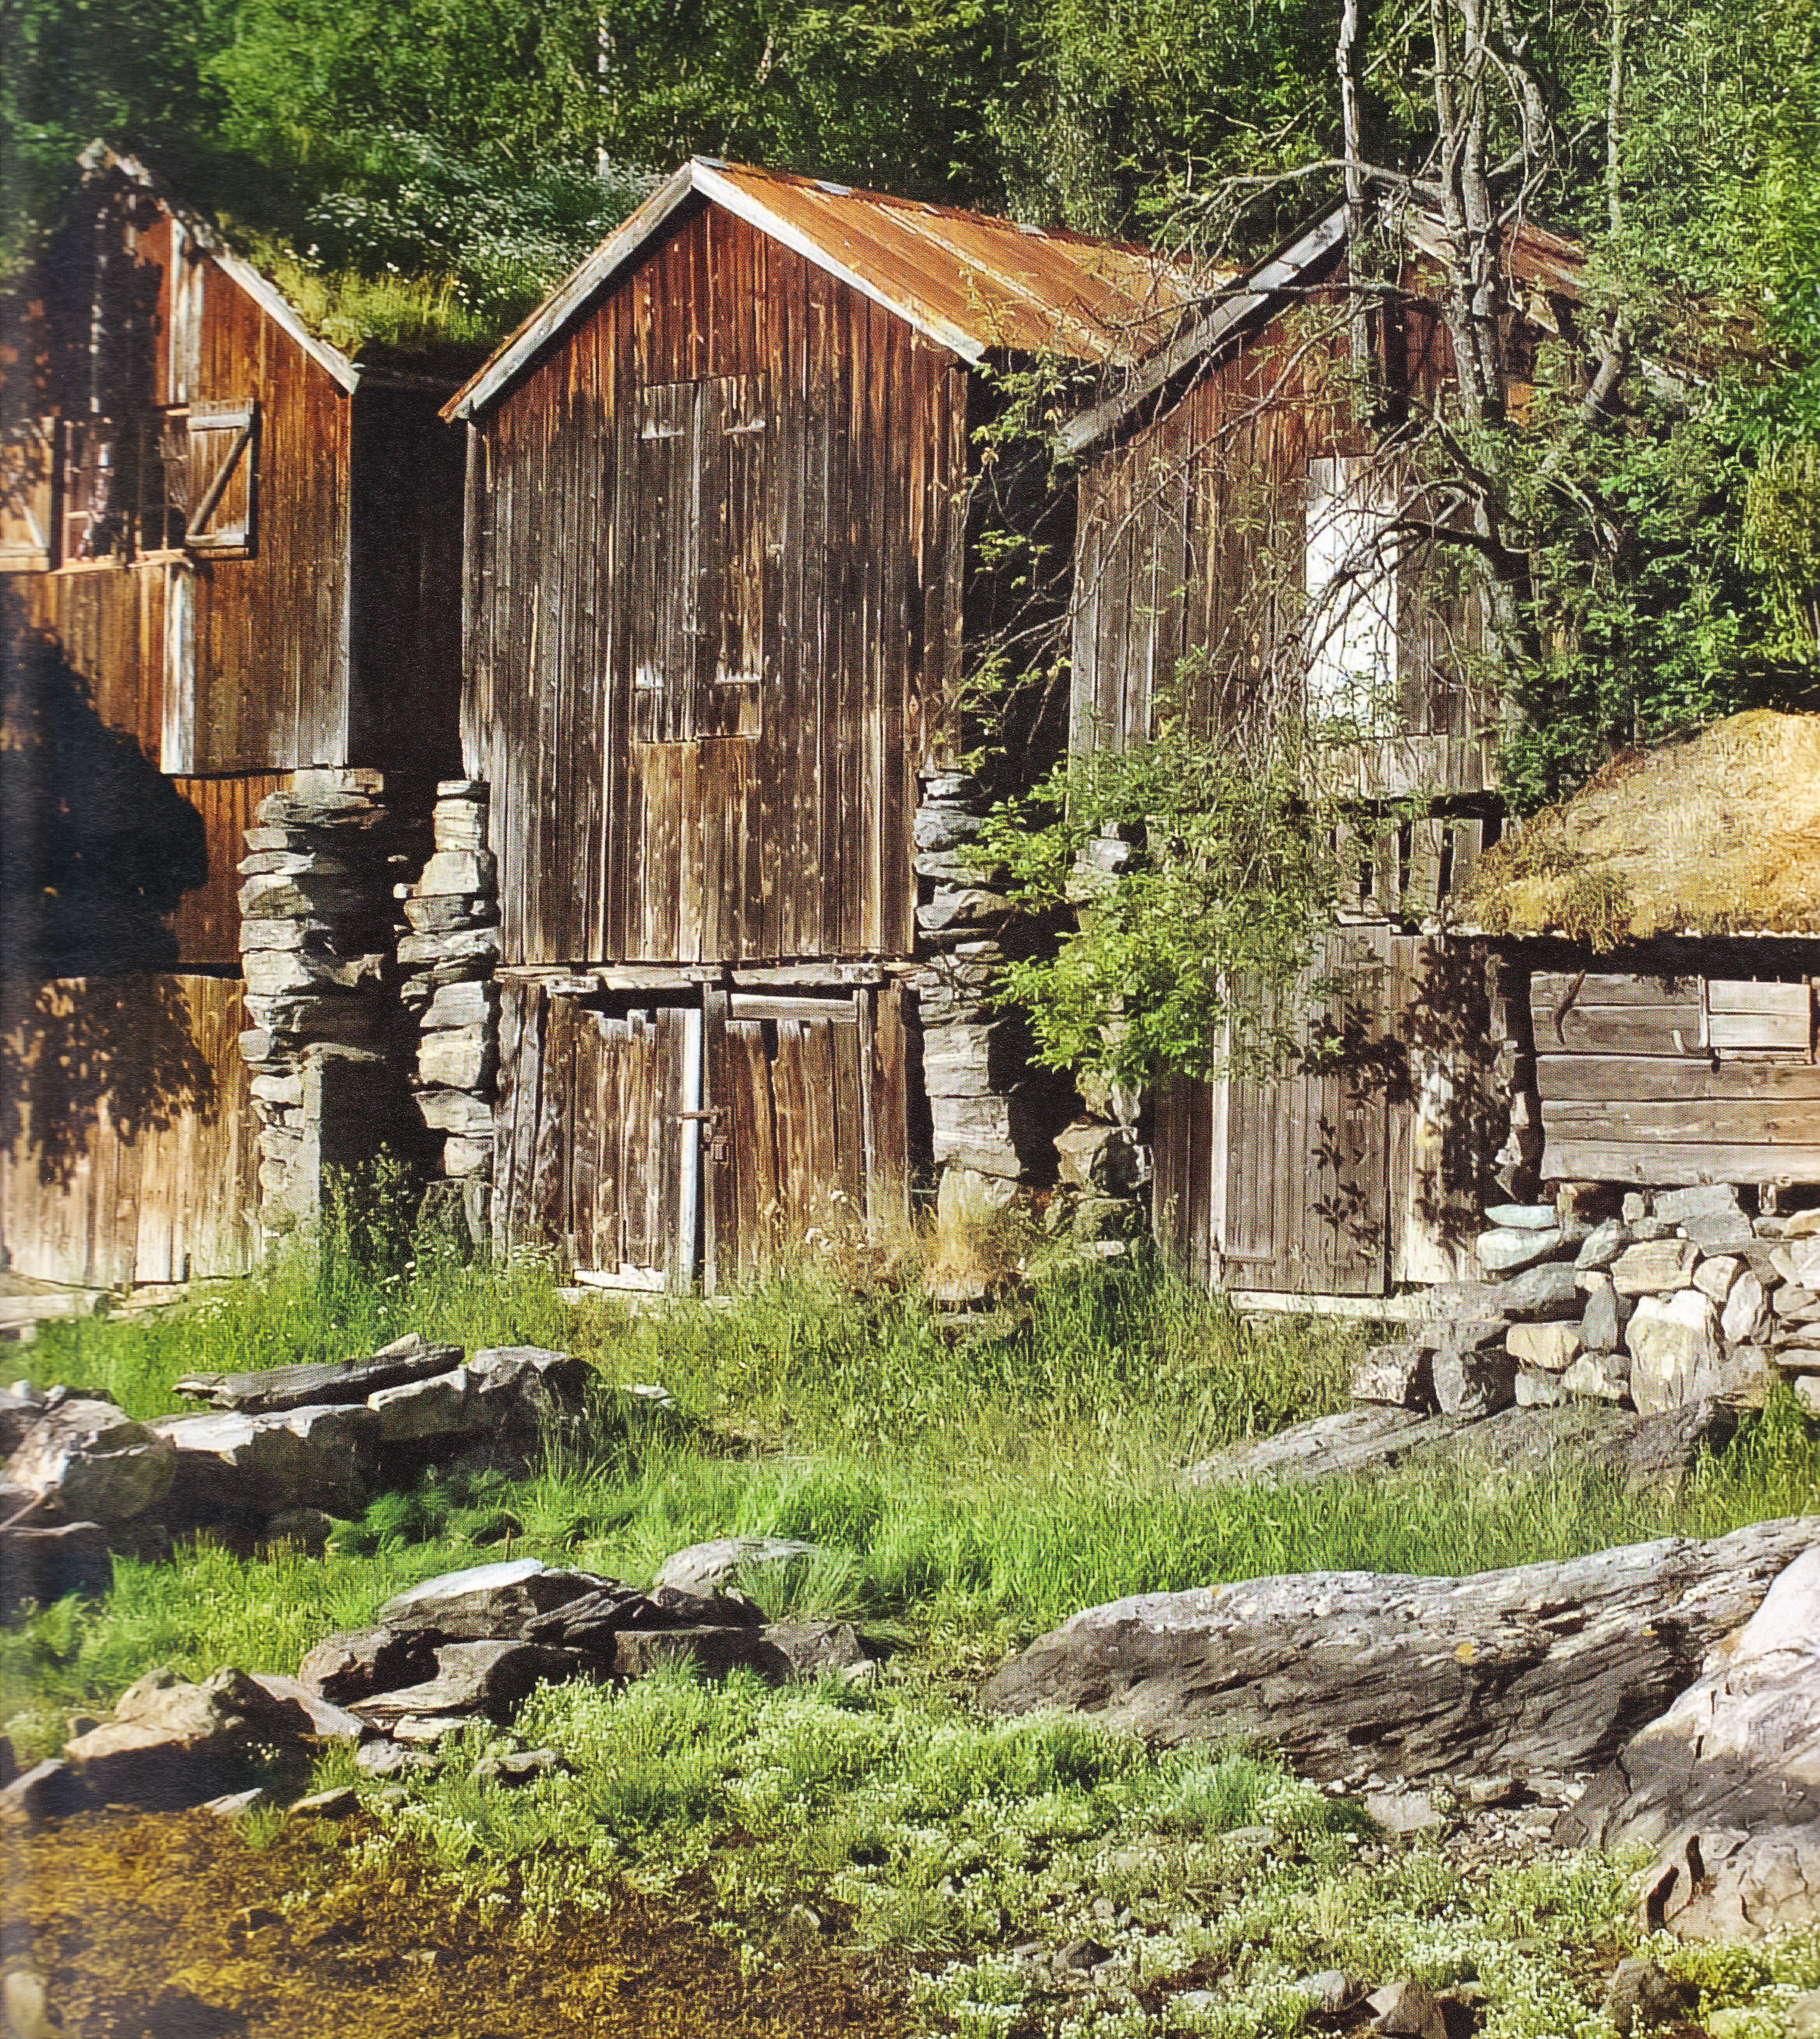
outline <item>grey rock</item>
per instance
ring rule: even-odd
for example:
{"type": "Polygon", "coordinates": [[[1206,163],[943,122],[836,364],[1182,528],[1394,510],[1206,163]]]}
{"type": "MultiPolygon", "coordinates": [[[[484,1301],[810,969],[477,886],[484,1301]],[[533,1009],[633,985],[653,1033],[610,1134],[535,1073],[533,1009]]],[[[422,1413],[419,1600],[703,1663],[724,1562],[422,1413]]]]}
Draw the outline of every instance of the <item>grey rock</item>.
{"type": "Polygon", "coordinates": [[[1627,1192],[1622,1200],[1621,1213],[1623,1221],[1632,1225],[1650,1217],[1651,1200],[1648,1192],[1627,1192]]]}
{"type": "Polygon", "coordinates": [[[1529,1268],[1499,1285],[1499,1307],[1512,1318],[1545,1318],[1574,1316],[1580,1314],[1582,1306],[1575,1269],[1570,1264],[1547,1263],[1529,1268]]]}
{"type": "Polygon", "coordinates": [[[1415,1790],[1373,1792],[1366,1795],[1364,1808],[1371,1819],[1386,1832],[1398,1837],[1438,1831],[1449,1824],[1449,1817],[1426,1792],[1415,1790]]]}
{"type": "Polygon", "coordinates": [[[1465,1350],[1450,1347],[1435,1353],[1433,1367],[1434,1392],[1443,1413],[1457,1418],[1476,1419],[1510,1406],[1514,1402],[1517,1363],[1507,1350],[1494,1346],[1465,1350]]]}
{"type": "Polygon", "coordinates": [[[1148,1176],[1147,1153],[1130,1129],[1121,1126],[1076,1124],[1056,1134],[1054,1143],[1062,1179],[1073,1187],[1116,1196],[1128,1194],[1139,1188],[1148,1176]]]}
{"type": "Polygon", "coordinates": [[[368,1398],[367,1405],[378,1419],[378,1435],[382,1446],[464,1435],[477,1426],[479,1400],[475,1378],[465,1367],[458,1367],[443,1374],[379,1390],[368,1398]]]}
{"type": "Polygon", "coordinates": [[[1286,1483],[1300,1484],[1322,1478],[1393,1468],[1408,1452],[1415,1440],[1431,1435],[1434,1422],[1416,1412],[1377,1405],[1346,1410],[1294,1426],[1260,1441],[1227,1447],[1184,1471],[1184,1483],[1191,1486],[1286,1483]]]}
{"type": "Polygon", "coordinates": [[[580,1669],[577,1658],[568,1652],[514,1641],[492,1640],[444,1643],[435,1649],[435,1673],[431,1678],[408,1687],[374,1694],[355,1702],[352,1708],[363,1720],[383,1726],[408,1718],[439,1718],[477,1713],[500,1718],[524,1699],[539,1683],[567,1681],[580,1669]]]}
{"type": "Polygon", "coordinates": [[[1425,1411],[1434,1407],[1433,1355],[1432,1348],[1418,1341],[1373,1348],[1352,1371],[1349,1391],[1353,1401],[1425,1411]]]}
{"type": "Polygon", "coordinates": [[[1400,1980],[1389,1984],[1368,1996],[1365,2002],[1374,2014],[1369,2029],[1388,2039],[1447,2039],[1447,2025],[1441,1999],[1421,1983],[1400,1980]]]}
{"type": "Polygon", "coordinates": [[[359,1810],[359,1798],[352,1786],[338,1786],[313,1792],[293,1802],[287,1810],[289,1818],[301,1820],[340,1820],[350,1817],[359,1810]]]}
{"type": "Polygon", "coordinates": [[[1609,1352],[1617,1350],[1624,1329],[1635,1310],[1634,1299],[1621,1296],[1608,1277],[1588,1293],[1580,1328],[1581,1343],[1590,1352],[1609,1352]]]}
{"type": "Polygon", "coordinates": [[[1579,1355],[1583,1346],[1579,1328],[1570,1320],[1556,1319],[1513,1325],[1507,1334],[1507,1350],[1511,1358],[1522,1365],[1556,1374],[1562,1373],[1579,1355]]]}
{"type": "Polygon", "coordinates": [[[355,1763],[363,1775],[381,1779],[435,1770],[439,1759],[430,1751],[402,1745],[395,1740],[378,1737],[363,1743],[355,1752],[355,1763]]]}
{"type": "Polygon", "coordinates": [[[1514,1384],[1515,1406],[1524,1408],[1554,1406],[1565,1400],[1567,1392],[1560,1375],[1525,1369],[1518,1372],[1514,1384]]]}
{"type": "Polygon", "coordinates": [[[1721,1357],[1717,1316],[1710,1298],[1690,1287],[1663,1297],[1647,1296],[1642,1299],[1626,1330],[1626,1342],[1632,1357],[1629,1392],[1640,1413],[1658,1414],[1699,1398],[1702,1382],[1710,1379],[1721,1357]]]}
{"type": "Polygon", "coordinates": [[[415,1080],[420,1087],[480,1091],[491,1084],[496,1065],[496,1038],[492,1030],[482,1023],[424,1034],[420,1041],[415,1065],[415,1080]]]}
{"type": "Polygon", "coordinates": [[[386,1601],[378,1612],[380,1626],[403,1636],[431,1634],[439,1641],[495,1641],[521,1638],[532,1619],[598,1589],[604,1581],[585,1572],[549,1570],[538,1559],[524,1559],[466,1568],[424,1581],[386,1601]]]}
{"type": "Polygon", "coordinates": [[[196,1804],[247,1786],[253,1764],[287,1758],[299,1771],[307,1768],[308,1755],[297,1704],[272,1695],[245,1673],[225,1668],[199,1684],[179,1680],[166,1670],[149,1673],[121,1695],[109,1720],[70,1741],[64,1753],[95,1795],[103,1801],[168,1809],[196,1804]]]}
{"type": "Polygon", "coordinates": [[[1746,1267],[1740,1273],[1725,1297],[1719,1326],[1722,1335],[1731,1345],[1754,1344],[1765,1342],[1770,1335],[1773,1318],[1768,1308],[1761,1282],[1754,1271],[1746,1267]]]}
{"type": "Polygon", "coordinates": [[[30,1822],[71,1816],[89,1808],[94,1799],[77,1768],[61,1759],[47,1759],[26,1770],[0,1789],[0,1817],[21,1817],[30,1822]]]}
{"type": "Polygon", "coordinates": [[[1624,1400],[1629,1394],[1630,1364],[1628,1354],[1588,1350],[1559,1377],[1563,1388],[1568,1395],[1588,1396],[1615,1403],[1624,1400]]]}
{"type": "Polygon", "coordinates": [[[1633,1727],[1691,1684],[1709,1650],[1755,1612],[1775,1578],[1820,1533],[1820,1519],[1805,1517],[1758,1525],[1708,1543],[1665,1539],[1579,1559],[1449,1580],[1323,1572],[1140,1596],[1084,1611],[1005,1665],[983,1688],[989,1709],[1016,1714],[1051,1705],[1083,1711],[1162,1746],[1268,1733],[1297,1768],[1318,1778],[1353,1776],[1362,1765],[1410,1783],[1472,1769],[1558,1771],[1591,1768],[1615,1756],[1633,1727]]]}
{"type": "Polygon", "coordinates": [[[1313,2011],[1322,2016],[1334,2017],[1343,2013],[1361,1993],[1360,1984],[1341,1970],[1333,1969],[1319,1972],[1305,1978],[1298,1986],[1313,2011]]]}
{"type": "Polygon", "coordinates": [[[1790,1285],[1811,1290],[1820,1290],[1820,1238],[1810,1238],[1786,1242],[1772,1248],[1769,1256],[1771,1266],[1782,1280],[1790,1285]]]}
{"type": "Polygon", "coordinates": [[[214,1407],[250,1414],[324,1404],[360,1404],[378,1390],[442,1373],[462,1361],[462,1348],[445,1343],[431,1344],[414,1332],[393,1342],[368,1358],[337,1363],[295,1365],[236,1374],[199,1373],[185,1376],[175,1384],[175,1392],[188,1398],[203,1399],[214,1407]]]}
{"type": "Polygon", "coordinates": [[[1750,1244],[1755,1236],[1751,1220],[1740,1212],[1727,1213],[1694,1216],[1681,1221],[1680,1228],[1685,1236],[1708,1252],[1733,1251],[1750,1244]]]}
{"type": "Polygon", "coordinates": [[[1620,1220],[1609,1218],[1594,1228],[1580,1245],[1575,1257],[1575,1266],[1582,1270],[1607,1269],[1632,1242],[1630,1229],[1620,1220]]]}
{"type": "Polygon", "coordinates": [[[474,979],[463,979],[445,983],[436,989],[420,1023],[425,1031],[489,1027],[495,1016],[498,993],[490,985],[474,979]]]}
{"type": "Polygon", "coordinates": [[[302,1680],[275,1673],[255,1673],[249,1675],[292,1724],[291,1732],[305,1740],[324,1745],[359,1742],[365,1728],[359,1717],[325,1698],[318,1690],[302,1680]]]}
{"type": "Polygon", "coordinates": [[[1502,1229],[1514,1229],[1540,1232],[1556,1228],[1560,1220],[1555,1204],[1523,1205],[1506,1203],[1488,1206],[1484,1214],[1492,1226],[1502,1229]]]}
{"type": "Polygon", "coordinates": [[[338,1633],[321,1640],[306,1654],[299,1667],[297,1682],[308,1692],[341,1707],[376,1692],[400,1686],[428,1675],[434,1665],[433,1647],[423,1636],[401,1633],[378,1626],[363,1631],[338,1633]]]}
{"type": "Polygon", "coordinates": [[[172,1485],[172,1505],[180,1509],[251,1510],[268,1517],[285,1510],[310,1506],[343,1517],[359,1513],[372,1494],[379,1439],[378,1418],[363,1405],[321,1404],[251,1415],[226,1411],[162,1420],[150,1427],[176,1448],[176,1476],[172,1485]]]}
{"type": "Polygon", "coordinates": [[[1636,1296],[1681,1290],[1691,1287],[1700,1250],[1685,1240],[1666,1238],[1632,1245],[1613,1263],[1611,1270],[1614,1285],[1621,1294],[1636,1296]]]}
{"type": "Polygon", "coordinates": [[[1659,1190],[1653,1196],[1653,1215],[1676,1225],[1691,1218],[1717,1215],[1729,1216],[1738,1214],[1740,1208],[1736,1187],[1723,1183],[1659,1190]]]}
{"type": "Polygon", "coordinates": [[[1513,1273],[1547,1259],[1560,1247],[1563,1238],[1558,1228],[1544,1231],[1497,1228],[1480,1235],[1477,1255],[1481,1266],[1488,1270],[1513,1273]]]}
{"type": "Polygon", "coordinates": [[[735,1581],[735,1578],[775,1568],[804,1566],[823,1553],[820,1546],[797,1540],[769,1537],[733,1537],[715,1540],[688,1547],[667,1559],[653,1578],[653,1591],[665,1588],[709,1599],[735,1581]]]}
{"type": "Polygon", "coordinates": [[[1620,1963],[1608,1984],[1603,2007],[1621,2039],[1628,2039],[1640,2028],[1659,2026],[1678,2017],[1690,2007],[1693,1992],[1670,1979],[1651,1957],[1632,1957],[1620,1963]]]}
{"type": "Polygon", "coordinates": [[[46,1605],[72,1593],[93,1596],[107,1593],[113,1584],[113,1562],[106,1531],[98,1524],[81,1522],[44,1527],[15,1524],[0,1529],[0,1618],[9,1619],[26,1604],[46,1605]]]}
{"type": "Polygon", "coordinates": [[[846,1622],[797,1620],[773,1624],[762,1631],[763,1641],[774,1654],[773,1673],[796,1678],[811,1678],[826,1673],[850,1671],[869,1661],[857,1631],[846,1622]]]}
{"type": "Polygon", "coordinates": [[[112,1524],[135,1517],[161,1501],[170,1489],[177,1465],[175,1450],[155,1430],[131,1420],[112,1402],[74,1397],[44,1409],[6,1462],[2,1477],[8,1487],[20,1489],[46,1509],[67,1521],[112,1524]]]}
{"type": "Polygon", "coordinates": [[[1773,1297],[1773,1309],[1776,1316],[1784,1320],[1798,1321],[1809,1319],[1811,1313],[1820,1309],[1820,1294],[1807,1288],[1785,1284],[1774,1289],[1773,1297]]]}
{"type": "Polygon", "coordinates": [[[610,1667],[614,1676],[635,1680],[663,1666],[687,1662],[703,1677],[720,1677],[735,1669],[747,1669],[780,1681],[794,1675],[794,1669],[785,1654],[768,1640],[766,1631],[747,1626],[716,1625],[618,1631],[614,1637],[610,1667]]]}

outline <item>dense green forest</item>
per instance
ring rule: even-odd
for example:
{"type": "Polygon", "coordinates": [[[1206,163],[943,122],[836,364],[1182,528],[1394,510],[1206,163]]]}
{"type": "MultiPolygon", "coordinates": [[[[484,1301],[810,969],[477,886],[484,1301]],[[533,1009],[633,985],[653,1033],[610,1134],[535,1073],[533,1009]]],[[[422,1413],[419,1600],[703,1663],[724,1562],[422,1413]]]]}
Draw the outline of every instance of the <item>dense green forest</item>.
{"type": "Polygon", "coordinates": [[[1507,694],[1524,707],[1506,779],[1522,803],[1552,797],[1610,749],[1756,703],[1820,708],[1820,47],[1810,0],[1434,0],[1415,9],[1367,0],[878,0],[819,6],[782,0],[0,0],[0,146],[8,260],[16,266],[55,213],[80,146],[98,133],[144,152],[305,294],[340,294],[358,338],[360,277],[381,282],[374,325],[412,302],[468,339],[494,339],[686,154],[701,151],[1227,257],[1251,256],[1369,173],[1438,207],[1448,194],[1579,234],[1590,251],[1583,332],[1565,337],[1520,420],[1482,390],[1438,445],[1495,568],[1507,694]]]}

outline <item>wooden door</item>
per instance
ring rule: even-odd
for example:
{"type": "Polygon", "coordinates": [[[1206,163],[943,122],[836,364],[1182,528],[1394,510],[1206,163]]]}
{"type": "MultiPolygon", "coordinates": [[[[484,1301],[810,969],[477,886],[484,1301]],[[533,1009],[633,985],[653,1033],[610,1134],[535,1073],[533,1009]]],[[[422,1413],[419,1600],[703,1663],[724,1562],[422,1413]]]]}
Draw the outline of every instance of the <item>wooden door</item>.
{"type": "Polygon", "coordinates": [[[896,986],[830,995],[709,994],[707,1016],[710,1099],[709,1281],[717,1287],[754,1278],[780,1256],[851,1245],[892,1221],[907,1219],[907,1141],[903,1035],[896,986]]]}
{"type": "Polygon", "coordinates": [[[583,999],[532,985],[509,986],[503,1012],[500,1097],[497,1118],[498,1224],[506,1243],[556,1245],[574,1270],[633,1289],[690,1288],[697,1276],[701,1227],[701,1013],[687,1004],[583,999]]]}
{"type": "Polygon", "coordinates": [[[1386,974],[1392,938],[1383,927],[1342,928],[1327,937],[1307,980],[1336,979],[1336,989],[1313,1008],[1300,1063],[1281,1079],[1231,1078],[1212,1085],[1177,1082],[1159,1100],[1156,1182],[1158,1235],[1187,1268],[1225,1287],[1327,1294],[1383,1294],[1389,1275],[1389,1115],[1407,1086],[1408,1051],[1391,1033],[1386,974]]]}

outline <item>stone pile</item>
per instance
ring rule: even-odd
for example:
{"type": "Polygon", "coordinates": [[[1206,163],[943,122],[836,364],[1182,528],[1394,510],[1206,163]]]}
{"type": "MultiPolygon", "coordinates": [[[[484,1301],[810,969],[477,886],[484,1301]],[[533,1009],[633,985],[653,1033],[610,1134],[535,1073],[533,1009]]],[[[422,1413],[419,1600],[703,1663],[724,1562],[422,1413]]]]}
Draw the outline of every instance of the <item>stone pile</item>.
{"type": "Polygon", "coordinates": [[[15,1601],[47,1599],[59,1560],[70,1575],[58,1592],[107,1584],[108,1548],[150,1558],[167,1554],[174,1538],[201,1533],[243,1550],[281,1540],[320,1545],[335,1517],[359,1514],[381,1491],[408,1486],[427,1468],[526,1470],[553,1437],[577,1433],[585,1421],[586,1364],[563,1354],[532,1348],[484,1349],[465,1361],[460,1347],[429,1344],[413,1334],[366,1361],[287,1367],[236,1376],[198,1376],[178,1384],[179,1392],[211,1403],[207,1412],[136,1423],[102,1396],[57,1389],[28,1411],[0,1410],[0,1436],[17,1438],[0,1473],[0,1509],[13,1518],[7,1590],[15,1601]]]}
{"type": "Polygon", "coordinates": [[[1757,1406],[1779,1374],[1788,1378],[1808,1411],[1820,1415],[1820,1211],[1752,1217],[1732,1187],[1719,1185],[1627,1194],[1617,1215],[1580,1216],[1571,1190],[1553,1203],[1493,1206],[1478,1252],[1490,1280],[1433,1291],[1444,1317],[1369,1355],[1352,1381],[1355,1399],[1476,1419],[1513,1405],[1536,1408],[1587,1396],[1655,1416],[1714,1399],[1757,1406]]]}
{"type": "Polygon", "coordinates": [[[433,853],[415,884],[398,888],[409,931],[398,943],[402,1003],[418,1028],[412,1083],[423,1122],[439,1145],[442,1173],[463,1185],[469,1222],[478,1236],[485,1232],[484,1200],[491,1176],[499,1000],[495,974],[499,954],[496,868],[488,845],[488,794],[484,781],[453,780],[439,783],[433,814],[433,853]]]}
{"type": "Polygon", "coordinates": [[[259,1124],[261,1220],[306,1218],[319,1209],[323,1168],[369,1160],[386,1141],[408,1148],[412,1125],[403,1077],[401,1019],[389,982],[397,939],[392,895],[400,871],[422,861],[421,830],[375,772],[351,769],[298,771],[289,788],[261,801],[241,870],[241,963],[249,1027],[241,1037],[259,1124]]]}
{"type": "MultiPolygon", "coordinates": [[[[59,1760],[42,1764],[0,1790],[0,1802],[33,1814],[66,1813],[102,1802],[169,1808],[207,1802],[229,1813],[274,1791],[291,1795],[306,1782],[310,1761],[329,1745],[352,1745],[361,1771],[380,1778],[435,1764],[436,1746],[478,1718],[503,1724],[538,1685],[579,1679],[621,1684],[682,1659],[713,1676],[743,1667],[774,1681],[827,1673],[853,1678],[870,1674],[868,1658],[849,1624],[824,1622],[768,1623],[749,1599],[720,1587],[725,1562],[694,1563],[700,1550],[678,1554],[648,1594],[595,1573],[551,1570],[532,1559],[477,1566],[431,1579],[386,1602],[372,1627],[329,1636],[306,1654],[295,1677],[223,1669],[199,1685],[157,1670],[128,1689],[107,1721],[82,1723],[59,1760]],[[672,1567],[710,1584],[701,1593],[663,1582],[672,1567]]],[[[526,1783],[558,1767],[552,1752],[501,1758],[494,1768],[501,1783],[526,1783]]],[[[353,1793],[306,1796],[291,1811],[327,1814],[355,1809],[353,1793]]],[[[728,1543],[720,1557],[739,1556],[747,1547],[728,1543]]]]}

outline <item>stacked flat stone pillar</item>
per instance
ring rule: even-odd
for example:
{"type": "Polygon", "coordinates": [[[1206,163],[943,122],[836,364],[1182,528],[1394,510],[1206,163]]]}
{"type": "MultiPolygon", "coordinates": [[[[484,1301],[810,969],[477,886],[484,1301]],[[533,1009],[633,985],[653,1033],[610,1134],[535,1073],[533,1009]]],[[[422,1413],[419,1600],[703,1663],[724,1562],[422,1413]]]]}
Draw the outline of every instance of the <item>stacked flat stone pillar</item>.
{"type": "Polygon", "coordinates": [[[1055,1164],[1051,1137],[1067,1112],[1058,1105],[1057,1084],[1030,1067],[1027,1031],[1016,1016],[996,1008],[992,996],[1004,962],[1009,902],[991,883],[994,875],[963,860],[963,852],[979,834],[984,799],[971,774],[943,770],[926,773],[912,829],[919,887],[918,944],[922,961],[912,978],[923,1031],[923,1066],[942,1215],[965,1222],[978,1222],[1008,1206],[1018,1185],[1050,1180],[1055,1164]]]}
{"type": "Polygon", "coordinates": [[[495,974],[499,955],[497,890],[495,860],[488,847],[488,789],[483,781],[453,780],[439,784],[432,818],[433,852],[417,881],[401,892],[408,931],[398,944],[402,1001],[417,1028],[412,1084],[421,1120],[439,1151],[441,1173],[461,1186],[464,1209],[476,1238],[485,1236],[488,1193],[492,1175],[499,1003],[495,974]]]}
{"type": "Polygon", "coordinates": [[[249,1028],[240,1037],[259,1122],[260,1226],[268,1229],[312,1218],[321,1208],[325,1171],[369,1162],[388,1145],[411,1149],[414,1123],[403,1070],[401,1021],[391,982],[397,937],[393,893],[401,872],[422,860],[424,831],[406,804],[389,799],[382,774],[343,769],[298,771],[289,788],[261,802],[241,867],[241,962],[249,1028]]]}

